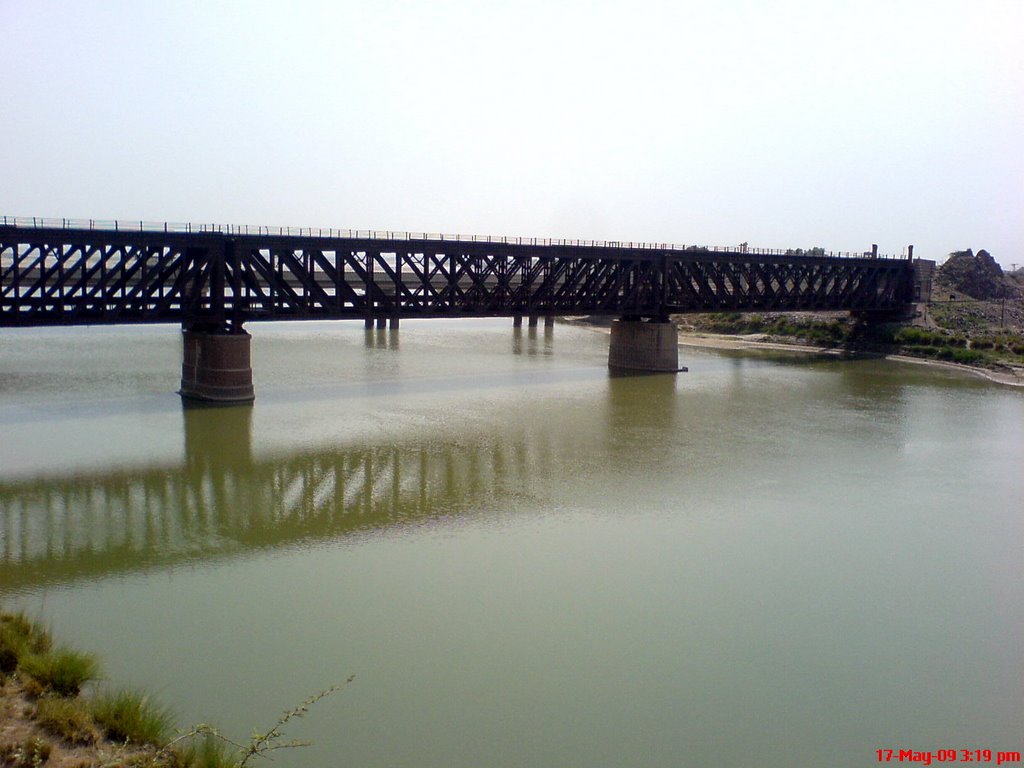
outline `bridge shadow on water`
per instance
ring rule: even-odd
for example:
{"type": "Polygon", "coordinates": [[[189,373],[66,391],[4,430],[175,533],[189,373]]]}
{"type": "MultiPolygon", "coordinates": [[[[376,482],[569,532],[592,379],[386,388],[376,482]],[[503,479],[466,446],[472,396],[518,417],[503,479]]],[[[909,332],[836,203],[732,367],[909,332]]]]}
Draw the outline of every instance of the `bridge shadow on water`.
{"type": "Polygon", "coordinates": [[[400,349],[400,333],[398,329],[367,328],[365,331],[365,345],[367,349],[386,349],[396,351],[400,349]]]}
{"type": "MultiPolygon", "coordinates": [[[[550,356],[554,354],[554,343],[555,339],[554,328],[549,325],[542,327],[513,327],[511,337],[512,341],[511,350],[514,355],[539,356],[550,356]]],[[[400,331],[395,328],[366,328],[365,333],[365,348],[372,350],[387,350],[398,351],[400,347],[400,331]]]]}
{"type": "Polygon", "coordinates": [[[185,459],[181,464],[0,481],[0,591],[13,591],[230,556],[247,551],[332,541],[355,534],[420,525],[493,510],[502,500],[521,493],[531,479],[547,475],[556,464],[550,443],[537,436],[482,435],[349,446],[331,446],[271,456],[254,456],[252,435],[252,406],[183,408],[185,459]]]}
{"type": "Polygon", "coordinates": [[[512,351],[514,355],[539,356],[550,356],[554,354],[554,330],[550,325],[543,328],[530,327],[525,330],[520,327],[513,328],[512,337],[512,351]]]}

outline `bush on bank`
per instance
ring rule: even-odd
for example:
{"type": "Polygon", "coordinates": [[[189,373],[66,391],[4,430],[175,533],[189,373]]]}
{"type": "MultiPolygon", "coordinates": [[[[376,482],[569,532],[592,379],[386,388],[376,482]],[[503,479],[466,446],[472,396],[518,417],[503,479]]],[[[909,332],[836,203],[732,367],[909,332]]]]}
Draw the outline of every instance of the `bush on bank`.
{"type": "Polygon", "coordinates": [[[718,333],[733,334],[763,334],[798,338],[824,345],[834,345],[846,341],[850,336],[850,328],[844,321],[832,319],[825,320],[756,314],[732,313],[715,313],[693,319],[699,329],[718,333]]]}

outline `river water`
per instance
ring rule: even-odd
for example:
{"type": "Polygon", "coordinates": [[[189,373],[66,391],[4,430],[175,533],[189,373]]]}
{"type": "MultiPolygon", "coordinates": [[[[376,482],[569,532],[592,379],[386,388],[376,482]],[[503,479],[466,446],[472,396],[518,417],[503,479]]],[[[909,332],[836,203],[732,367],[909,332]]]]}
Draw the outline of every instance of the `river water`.
{"type": "Polygon", "coordinates": [[[171,326],[0,331],[0,603],[39,615],[61,639],[101,655],[108,684],[153,691],[183,726],[203,720],[242,740],[309,695],[354,675],[356,680],[289,724],[288,736],[315,742],[308,748],[275,753],[278,766],[581,766],[864,766],[878,764],[878,749],[1020,751],[1024,702],[1024,393],[950,371],[893,362],[683,349],[679,376],[610,377],[605,334],[570,325],[513,331],[509,320],[404,322],[399,332],[368,330],[350,322],[252,325],[255,407],[184,410],[176,394],[181,341],[171,326]]]}

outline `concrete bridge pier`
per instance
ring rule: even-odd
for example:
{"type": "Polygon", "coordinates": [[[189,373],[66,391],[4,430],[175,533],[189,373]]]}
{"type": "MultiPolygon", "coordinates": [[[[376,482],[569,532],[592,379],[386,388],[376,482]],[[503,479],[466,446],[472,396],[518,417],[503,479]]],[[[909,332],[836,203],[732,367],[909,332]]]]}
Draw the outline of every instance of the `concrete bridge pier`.
{"type": "Polygon", "coordinates": [[[632,318],[624,318],[612,321],[608,363],[610,369],[616,370],[646,372],[677,372],[687,370],[679,366],[678,351],[678,334],[675,324],[667,320],[632,318]]]}
{"type": "Polygon", "coordinates": [[[249,403],[255,399],[251,365],[251,335],[240,328],[232,332],[219,331],[183,330],[183,358],[180,394],[183,398],[212,403],[228,404],[249,403]]]}

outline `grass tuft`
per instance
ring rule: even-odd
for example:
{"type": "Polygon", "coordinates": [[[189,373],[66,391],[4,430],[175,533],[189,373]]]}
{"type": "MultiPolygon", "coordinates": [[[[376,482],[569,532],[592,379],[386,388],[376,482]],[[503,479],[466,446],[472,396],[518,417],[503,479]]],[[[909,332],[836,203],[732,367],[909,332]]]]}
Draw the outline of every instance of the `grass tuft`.
{"type": "Polygon", "coordinates": [[[30,738],[20,744],[6,744],[0,745],[0,765],[15,768],[36,768],[46,763],[51,755],[52,748],[50,744],[38,738],[30,738]]]}
{"type": "Polygon", "coordinates": [[[23,613],[0,613],[0,653],[4,659],[2,671],[11,663],[10,659],[14,658],[16,666],[21,657],[31,654],[42,654],[51,650],[51,640],[48,632],[30,619],[23,613]]]}
{"type": "Polygon", "coordinates": [[[152,702],[148,696],[129,691],[120,691],[113,694],[100,694],[92,703],[92,715],[95,720],[111,739],[160,746],[167,741],[172,730],[173,720],[172,714],[166,709],[152,702]]]}
{"type": "Polygon", "coordinates": [[[206,734],[204,738],[198,740],[179,750],[175,756],[178,764],[190,768],[238,768],[239,762],[237,751],[228,744],[212,734],[206,734]]]}
{"type": "Polygon", "coordinates": [[[25,656],[20,661],[21,669],[45,689],[62,696],[77,696],[84,684],[99,677],[99,664],[95,657],[91,655],[67,649],[59,649],[44,653],[25,656]]]}
{"type": "Polygon", "coordinates": [[[94,744],[101,735],[88,710],[88,706],[83,700],[52,696],[45,696],[36,702],[35,716],[40,725],[56,736],[71,744],[94,744]]]}

